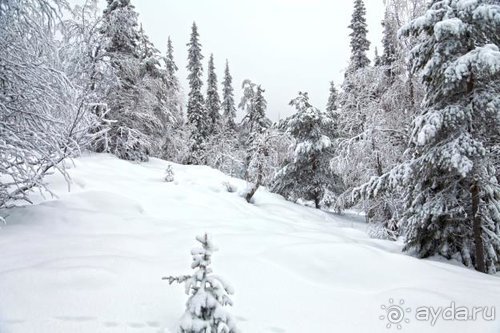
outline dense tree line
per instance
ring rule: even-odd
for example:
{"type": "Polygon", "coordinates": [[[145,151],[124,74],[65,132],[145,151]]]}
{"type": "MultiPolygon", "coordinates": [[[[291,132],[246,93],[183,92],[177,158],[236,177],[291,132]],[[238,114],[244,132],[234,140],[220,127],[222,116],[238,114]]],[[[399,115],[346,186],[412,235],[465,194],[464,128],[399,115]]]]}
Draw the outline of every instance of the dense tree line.
{"type": "Polygon", "coordinates": [[[438,255],[456,259],[483,272],[494,273],[500,269],[500,193],[499,184],[500,126],[500,53],[499,49],[500,7],[492,1],[432,0],[428,6],[424,0],[388,0],[383,22],[382,52],[370,61],[364,0],[354,0],[349,34],[351,54],[342,85],[330,84],[330,96],[323,111],[310,104],[308,93],[302,92],[289,103],[297,113],[274,124],[267,116],[266,91],[262,85],[247,79],[241,83],[242,99],[237,103],[229,63],[226,59],[222,76],[217,75],[216,57],[212,54],[205,60],[200,31],[194,22],[187,47],[188,91],[185,111],[172,40],[165,35],[167,53],[162,55],[148,37],[130,0],[108,0],[102,13],[93,2],[71,8],[62,0],[9,0],[0,6],[0,209],[28,199],[29,190],[44,188],[44,176],[55,169],[66,175],[63,160],[79,155],[83,149],[109,153],[130,161],[147,161],[149,157],[163,158],[179,163],[208,165],[249,182],[246,200],[250,202],[260,186],[264,186],[292,201],[317,208],[339,212],[352,207],[364,211],[371,236],[390,239],[404,238],[407,250],[420,257],[438,255]],[[242,121],[237,120],[237,109],[243,114],[242,121]]]}
{"type": "MultiPolygon", "coordinates": [[[[337,166],[343,167],[348,189],[336,204],[344,208],[358,203],[364,207],[368,221],[377,226],[379,236],[394,238],[401,235],[405,242],[405,250],[423,258],[438,255],[457,260],[482,272],[494,273],[500,269],[500,200],[498,149],[500,141],[500,94],[500,54],[499,50],[500,6],[490,1],[433,0],[426,9],[419,1],[392,0],[388,6],[384,21],[383,54],[378,66],[366,66],[347,73],[341,98],[340,124],[345,138],[339,142],[341,148],[337,166]]],[[[363,29],[353,34],[358,40],[363,29]]]]}

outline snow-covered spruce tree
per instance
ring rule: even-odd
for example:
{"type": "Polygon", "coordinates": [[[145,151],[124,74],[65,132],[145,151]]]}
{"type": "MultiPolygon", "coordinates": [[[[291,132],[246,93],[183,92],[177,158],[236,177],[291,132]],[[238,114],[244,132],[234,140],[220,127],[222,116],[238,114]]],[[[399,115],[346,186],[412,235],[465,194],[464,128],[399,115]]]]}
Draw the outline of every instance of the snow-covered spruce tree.
{"type": "Polygon", "coordinates": [[[246,114],[241,123],[240,127],[242,130],[242,135],[244,136],[245,146],[247,150],[247,154],[245,160],[245,170],[247,170],[250,162],[251,157],[254,153],[255,144],[253,144],[257,136],[263,133],[272,124],[265,114],[267,106],[267,102],[263,95],[264,91],[261,86],[253,83],[248,79],[243,81],[242,87],[243,89],[243,95],[239,105],[242,110],[246,111],[246,114]]]}
{"type": "Polygon", "coordinates": [[[223,123],[225,127],[231,130],[235,130],[236,128],[235,117],[236,119],[236,110],[234,96],[234,90],[232,86],[232,77],[230,73],[228,61],[226,59],[226,63],[224,75],[224,79],[222,83],[223,89],[223,98],[221,107],[223,115],[223,123]]]}
{"type": "Polygon", "coordinates": [[[111,127],[105,140],[99,150],[109,152],[123,159],[141,161],[147,160],[156,142],[154,134],[161,130],[161,123],[151,106],[155,98],[147,88],[148,82],[143,82],[145,51],[141,46],[141,36],[138,31],[137,14],[129,0],[108,0],[108,4],[104,12],[101,30],[106,40],[105,55],[113,69],[112,74],[114,82],[108,89],[105,100],[108,106],[108,112],[106,118],[112,121],[111,127]]]}
{"type": "Polygon", "coordinates": [[[381,58],[381,64],[386,66],[388,76],[391,77],[394,75],[393,70],[393,63],[397,60],[398,56],[397,33],[397,28],[393,12],[388,8],[386,8],[384,19],[382,22],[383,30],[382,44],[383,46],[383,54],[381,58]]]}
{"type": "Polygon", "coordinates": [[[326,108],[326,111],[332,114],[338,109],[338,92],[333,81],[331,81],[330,84],[330,88],[329,92],[330,92],[326,108]]]}
{"type": "Polygon", "coordinates": [[[162,157],[167,160],[174,161],[178,163],[182,163],[186,161],[188,152],[187,141],[189,140],[187,132],[188,130],[185,125],[185,121],[183,116],[181,88],[177,74],[178,68],[174,59],[174,49],[170,37],[168,37],[166,58],[164,58],[165,66],[165,78],[167,104],[166,106],[172,116],[171,121],[167,123],[166,135],[164,140],[162,157]]]}
{"type": "Polygon", "coordinates": [[[295,148],[292,160],[281,169],[275,176],[271,187],[272,191],[280,194],[290,200],[313,200],[316,208],[320,208],[320,203],[328,193],[339,194],[344,190],[339,176],[332,173],[329,164],[331,157],[329,150],[332,144],[330,138],[324,134],[325,129],[333,126],[333,121],[329,114],[314,107],[310,104],[308,94],[300,92],[298,96],[289,103],[296,108],[297,113],[282,121],[278,126],[292,136],[295,140],[295,148]]]}
{"type": "Polygon", "coordinates": [[[351,57],[348,72],[354,71],[367,66],[371,63],[366,54],[369,49],[370,43],[367,38],[366,9],[363,0],[354,0],[354,10],[349,28],[351,31],[350,36],[351,57]]]}
{"type": "MultiPolygon", "coordinates": [[[[349,28],[353,31],[349,34],[350,40],[351,53],[349,65],[345,73],[345,78],[342,85],[343,91],[339,99],[341,106],[340,121],[349,122],[348,127],[344,131],[348,136],[352,136],[364,130],[365,117],[362,111],[364,107],[359,101],[363,99],[364,95],[368,95],[372,99],[376,97],[372,92],[368,93],[363,89],[358,89],[361,87],[355,87],[360,83],[373,85],[373,83],[364,79],[369,75],[373,76],[373,73],[365,73],[371,69],[369,67],[370,61],[365,53],[369,50],[370,43],[367,38],[366,10],[363,0],[354,0],[354,10],[349,28]]],[[[369,99],[364,99],[365,104],[369,99]]]]}
{"type": "MultiPolygon", "coordinates": [[[[83,97],[84,87],[75,85],[65,72],[67,68],[59,55],[60,39],[55,37],[55,29],[60,21],[62,11],[68,9],[65,1],[54,0],[50,1],[17,0],[19,1],[3,1],[0,6],[0,176],[0,208],[8,207],[15,201],[23,200],[29,202],[28,192],[35,188],[44,188],[44,177],[49,172],[57,170],[67,177],[62,160],[77,154],[90,128],[92,117],[87,111],[88,100],[83,97]]],[[[84,55],[74,56],[83,61],[84,55]]]]}
{"type": "Polygon", "coordinates": [[[202,94],[202,74],[203,70],[202,65],[203,56],[201,53],[201,45],[199,41],[199,35],[196,23],[193,23],[190,41],[187,45],[188,47],[188,63],[187,68],[189,72],[188,78],[190,90],[188,95],[187,114],[188,121],[192,128],[190,139],[190,157],[188,163],[193,164],[204,164],[204,159],[203,152],[206,141],[209,135],[210,123],[211,122],[207,112],[204,98],[202,94]]]}
{"type": "Polygon", "coordinates": [[[166,139],[171,133],[172,125],[177,122],[180,116],[177,109],[169,109],[169,99],[171,96],[167,79],[167,71],[161,67],[161,63],[165,61],[160,52],[149,39],[141,25],[139,31],[139,48],[140,70],[140,79],[139,84],[140,98],[137,104],[137,109],[142,110],[151,110],[152,115],[160,121],[154,126],[143,127],[143,132],[150,138],[151,146],[149,153],[152,156],[162,156],[163,150],[166,139]]]}
{"type": "Polygon", "coordinates": [[[207,82],[206,105],[207,112],[209,119],[209,136],[212,136],[218,133],[220,133],[222,125],[221,122],[221,113],[220,115],[221,104],[218,89],[217,77],[215,72],[215,68],[213,54],[211,54],[208,64],[208,70],[207,74],[208,78],[207,82]]]}
{"type": "Polygon", "coordinates": [[[182,109],[181,88],[177,74],[178,68],[175,62],[174,57],[174,50],[172,42],[170,37],[168,37],[166,58],[164,58],[165,72],[165,77],[168,93],[168,103],[167,107],[170,112],[175,115],[176,123],[183,121],[182,109]]]}
{"type": "Polygon", "coordinates": [[[172,42],[169,35],[167,43],[167,50],[166,57],[164,58],[166,74],[168,84],[170,89],[178,93],[180,90],[180,86],[179,81],[176,74],[178,70],[177,66],[174,59],[174,50],[172,42]]]}
{"type": "Polygon", "coordinates": [[[248,79],[243,81],[242,87],[243,89],[243,95],[240,102],[239,107],[246,112],[244,118],[242,119],[241,126],[247,129],[248,132],[252,132],[261,131],[261,129],[269,128],[272,123],[266,116],[267,102],[263,94],[265,91],[261,86],[253,83],[248,79]]]}
{"type": "Polygon", "coordinates": [[[205,234],[195,238],[201,244],[202,248],[194,248],[191,252],[193,259],[191,266],[195,271],[192,275],[187,275],[175,277],[171,276],[163,278],[171,284],[175,282],[180,283],[184,283],[186,292],[190,296],[186,304],[186,310],[180,321],[178,333],[234,333],[238,332],[235,321],[232,317],[223,307],[232,304],[232,300],[228,297],[234,292],[231,286],[220,277],[213,274],[212,268],[210,267],[212,254],[217,250],[209,235],[205,234]]]}
{"type": "Polygon", "coordinates": [[[226,64],[225,76],[222,84],[223,94],[223,100],[220,104],[217,89],[216,82],[217,82],[213,66],[213,59],[209,64],[209,89],[207,89],[207,108],[214,110],[208,113],[214,114],[213,120],[213,129],[205,148],[206,164],[220,170],[226,174],[237,177],[242,177],[244,160],[244,150],[238,139],[238,134],[236,125],[234,121],[235,113],[234,98],[232,84],[232,78],[229,72],[227,61],[226,64]],[[220,107],[209,107],[208,104],[215,105],[220,105],[220,107]],[[223,115],[220,114],[220,109],[222,109],[223,115]]]}
{"type": "Polygon", "coordinates": [[[438,255],[459,260],[469,267],[475,267],[478,271],[494,273],[500,269],[500,189],[498,183],[498,167],[495,163],[499,147],[500,81],[500,6],[484,1],[434,0],[425,14],[414,20],[402,29],[402,34],[416,37],[419,41],[413,50],[410,58],[414,71],[421,70],[426,93],[423,112],[414,122],[411,138],[411,159],[380,177],[374,179],[357,190],[354,195],[373,196],[380,192],[399,186],[405,189],[403,220],[406,238],[405,250],[414,251],[419,258],[438,255]]]}

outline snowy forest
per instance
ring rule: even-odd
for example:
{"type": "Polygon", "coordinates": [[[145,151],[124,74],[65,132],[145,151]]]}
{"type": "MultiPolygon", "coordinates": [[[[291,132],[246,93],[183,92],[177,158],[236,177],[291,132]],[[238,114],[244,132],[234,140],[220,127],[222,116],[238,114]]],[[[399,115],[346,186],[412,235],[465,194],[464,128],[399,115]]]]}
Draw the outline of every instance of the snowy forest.
{"type": "MultiPolygon", "coordinates": [[[[293,115],[274,122],[270,119],[265,85],[249,77],[242,82],[233,81],[231,59],[217,59],[226,66],[217,69],[212,52],[203,47],[203,27],[193,22],[190,35],[184,40],[172,40],[165,31],[166,53],[162,54],[150,39],[131,0],[86,1],[76,6],[63,0],[0,0],[0,223],[0,258],[11,239],[2,240],[2,231],[10,230],[9,219],[49,198],[56,200],[60,195],[52,186],[56,178],[66,184],[78,183],[78,162],[86,156],[113,156],[135,167],[163,160],[163,181],[156,186],[175,186],[189,170],[217,170],[228,177],[223,193],[237,192],[240,209],[258,209],[260,195],[277,195],[308,213],[344,218],[355,211],[367,235],[366,242],[390,248],[402,244],[397,253],[463,269],[445,278],[481,272],[476,279],[488,278],[489,288],[499,288],[500,253],[500,3],[496,0],[386,0],[382,41],[370,41],[364,0],[350,0],[344,15],[351,17],[344,47],[351,49],[343,81],[324,86],[329,95],[326,105],[314,105],[304,87],[297,86],[297,94],[288,98],[293,115]],[[188,58],[188,90],[182,89],[176,58],[188,58]],[[369,55],[370,44],[381,42],[382,48],[369,55]]],[[[192,251],[194,274],[163,278],[170,283],[185,283],[190,298],[177,332],[238,332],[236,321],[222,306],[231,305],[232,287],[209,269],[215,248],[209,235],[202,233],[196,239],[203,247],[192,251]]],[[[172,210],[160,191],[158,209],[172,210]]],[[[301,329],[297,332],[333,332],[328,329],[301,329]]],[[[13,324],[5,332],[42,332],[35,330],[16,330],[13,324]]],[[[205,227],[216,239],[219,227],[205,227]]],[[[2,308],[9,305],[0,302],[0,328],[2,332],[2,308]]],[[[246,332],[267,332],[263,328],[247,328],[246,332]]],[[[198,198],[189,196],[187,210],[198,198]]],[[[160,270],[157,279],[173,270],[160,270]]],[[[129,179],[139,176],[130,168],[129,179]]],[[[29,227],[38,228],[35,216],[29,227]]],[[[239,224],[238,218],[225,224],[239,224]]],[[[232,249],[221,246],[221,253],[232,249]]],[[[137,196],[143,192],[137,184],[137,196]]]]}

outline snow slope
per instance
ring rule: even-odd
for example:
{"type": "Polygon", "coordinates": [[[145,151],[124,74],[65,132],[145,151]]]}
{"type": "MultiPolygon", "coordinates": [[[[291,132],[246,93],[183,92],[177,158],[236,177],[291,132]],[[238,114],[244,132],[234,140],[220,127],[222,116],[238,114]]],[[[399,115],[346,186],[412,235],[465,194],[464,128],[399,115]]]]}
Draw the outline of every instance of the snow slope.
{"type": "Polygon", "coordinates": [[[402,322],[402,332],[471,332],[500,333],[500,278],[481,274],[447,263],[416,259],[400,253],[400,243],[369,239],[362,223],[293,204],[259,188],[254,205],[248,204],[236,193],[227,192],[223,183],[228,181],[241,191],[246,187],[243,181],[230,178],[208,167],[174,165],[175,183],[165,183],[163,177],[167,162],[154,159],[150,163],[134,164],[103,154],[80,157],[70,171],[73,182],[70,193],[61,175],[49,177],[51,188],[60,198],[46,200],[34,194],[35,205],[0,212],[8,223],[0,229],[0,333],[119,333],[174,332],[187,298],[180,285],[170,286],[160,277],[190,272],[190,248],[196,243],[193,237],[205,231],[211,233],[220,250],[214,256],[214,271],[230,282],[235,289],[233,313],[241,330],[248,333],[371,332],[399,331],[395,325],[387,330],[382,305],[390,305],[389,299],[404,300],[409,323],[402,322]],[[420,306],[449,306],[452,300],[459,306],[496,306],[497,319],[493,321],[437,321],[435,325],[414,319],[415,309],[420,306]]]}

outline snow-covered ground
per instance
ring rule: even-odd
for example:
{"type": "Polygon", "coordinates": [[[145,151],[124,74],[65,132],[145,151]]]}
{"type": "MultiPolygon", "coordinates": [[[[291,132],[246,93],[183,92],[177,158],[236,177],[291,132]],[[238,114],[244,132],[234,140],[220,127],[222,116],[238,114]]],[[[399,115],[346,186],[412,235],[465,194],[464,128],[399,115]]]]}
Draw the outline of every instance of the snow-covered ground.
{"type": "Polygon", "coordinates": [[[170,286],[160,277],[190,272],[190,248],[194,246],[197,233],[209,232],[220,249],[214,256],[214,271],[232,284],[236,292],[233,298],[235,306],[229,310],[237,319],[239,328],[246,333],[391,332],[469,332],[500,333],[500,277],[480,274],[448,263],[418,259],[402,254],[400,243],[370,239],[366,234],[363,223],[289,203],[278,196],[259,188],[254,205],[248,204],[236,193],[227,192],[223,182],[229,182],[242,191],[246,186],[243,181],[230,178],[208,167],[174,165],[175,181],[168,184],[162,180],[167,162],[154,159],[149,163],[135,164],[119,160],[109,155],[90,155],[76,160],[70,172],[73,184],[69,193],[61,175],[49,176],[50,188],[60,197],[46,200],[34,194],[35,205],[5,211],[7,224],[0,229],[0,333],[72,333],[175,332],[176,324],[183,312],[186,299],[182,286],[170,286]],[[458,306],[496,306],[496,320],[488,321],[481,318],[465,321],[437,319],[436,325],[415,318],[416,308],[424,306],[449,307],[452,301],[458,306]],[[391,298],[397,306],[408,309],[400,331],[395,324],[388,330],[386,312],[381,306],[389,306],[391,298]]]}

